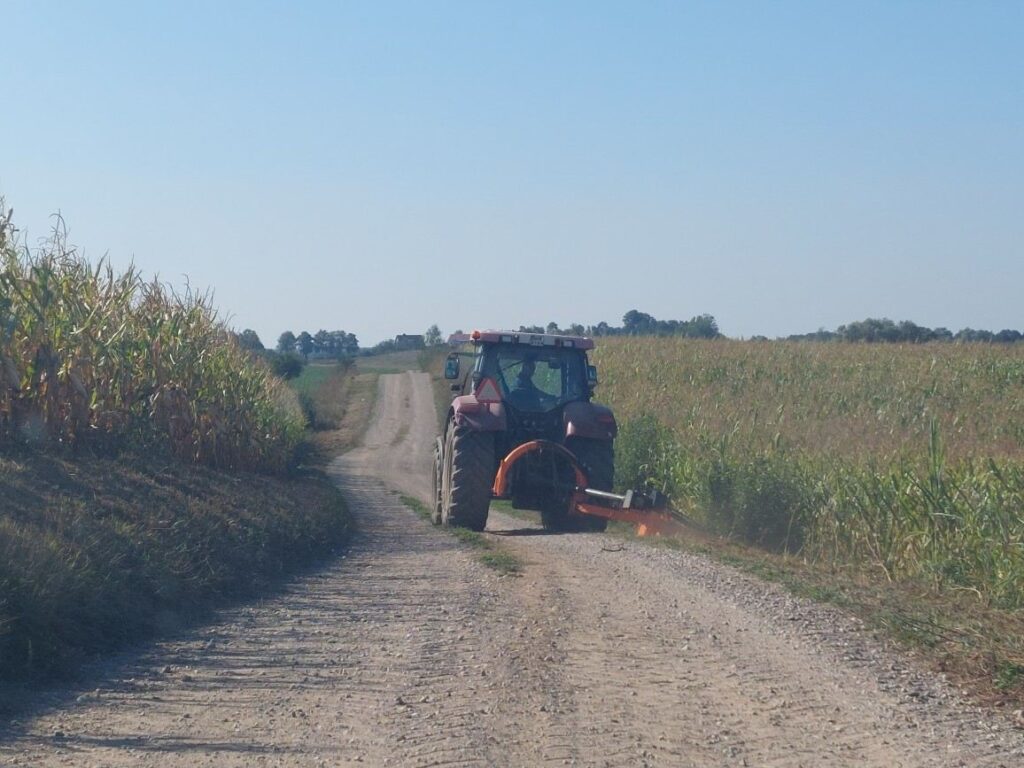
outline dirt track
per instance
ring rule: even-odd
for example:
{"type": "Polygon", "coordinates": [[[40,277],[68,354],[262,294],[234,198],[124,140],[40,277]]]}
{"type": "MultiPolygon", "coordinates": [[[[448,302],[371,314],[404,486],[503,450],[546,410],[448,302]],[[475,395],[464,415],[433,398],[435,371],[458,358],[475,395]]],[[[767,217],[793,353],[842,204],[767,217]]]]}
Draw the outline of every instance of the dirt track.
{"type": "Polygon", "coordinates": [[[920,672],[866,637],[852,620],[698,557],[619,541],[606,535],[542,535],[520,520],[492,513],[489,527],[497,544],[510,548],[527,563],[521,577],[502,577],[473,560],[472,553],[404,508],[391,488],[426,499],[429,493],[428,460],[435,428],[429,381],[424,374],[382,375],[377,413],[362,447],[337,460],[332,468],[363,528],[343,557],[314,575],[298,580],[281,596],[238,609],[184,639],[115,660],[92,672],[99,687],[77,698],[54,694],[49,712],[0,735],[0,764],[102,766],[246,765],[755,766],[1024,766],[1022,733],[961,703],[941,681],[920,672]]]}

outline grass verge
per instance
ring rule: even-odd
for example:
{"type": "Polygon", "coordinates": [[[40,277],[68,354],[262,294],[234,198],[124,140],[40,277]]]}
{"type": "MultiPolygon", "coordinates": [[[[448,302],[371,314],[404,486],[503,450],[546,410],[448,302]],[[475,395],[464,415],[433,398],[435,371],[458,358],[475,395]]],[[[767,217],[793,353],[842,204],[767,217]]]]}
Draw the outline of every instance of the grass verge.
{"type": "MultiPolygon", "coordinates": [[[[520,573],[523,569],[523,563],[518,557],[504,549],[496,546],[481,533],[458,527],[444,529],[462,543],[479,551],[477,555],[477,560],[486,566],[506,575],[514,575],[520,573]]],[[[400,496],[403,503],[426,521],[430,522],[430,510],[418,499],[404,494],[400,496]]]]}
{"type": "Polygon", "coordinates": [[[379,371],[365,371],[357,364],[344,366],[308,366],[294,383],[311,426],[311,430],[303,447],[302,463],[317,466],[325,465],[336,456],[357,446],[368,428],[377,398],[379,371]],[[306,378],[309,369],[315,370],[306,378]]]}
{"type": "Polygon", "coordinates": [[[347,538],[352,524],[340,494],[323,474],[306,470],[285,478],[224,471],[141,455],[70,460],[41,452],[0,452],[0,496],[4,503],[0,521],[0,681],[24,683],[71,675],[86,658],[192,623],[225,601],[251,596],[291,572],[333,552],[347,538]]]}
{"type": "Polygon", "coordinates": [[[419,353],[418,363],[421,370],[430,375],[435,408],[438,416],[438,424],[443,426],[452,400],[451,382],[443,377],[444,362],[451,348],[446,346],[431,347],[419,353]]]}
{"type": "Polygon", "coordinates": [[[0,711],[16,711],[30,688],[43,680],[72,677],[83,661],[133,642],[163,634],[203,618],[216,606],[258,594],[285,576],[330,554],[346,540],[353,526],[340,493],[317,467],[358,443],[368,425],[377,394],[378,372],[361,372],[354,366],[309,366],[295,389],[316,411],[300,455],[300,469],[284,477],[191,466],[171,458],[124,452],[115,459],[84,456],[75,458],[17,447],[0,452],[0,711]]]}

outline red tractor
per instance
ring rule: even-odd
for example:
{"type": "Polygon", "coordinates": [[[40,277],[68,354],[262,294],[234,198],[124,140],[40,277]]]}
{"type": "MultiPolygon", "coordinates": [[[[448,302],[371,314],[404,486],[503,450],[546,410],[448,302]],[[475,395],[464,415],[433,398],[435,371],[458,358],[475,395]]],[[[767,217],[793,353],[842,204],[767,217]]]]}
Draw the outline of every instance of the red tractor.
{"type": "Polygon", "coordinates": [[[514,507],[539,510],[544,527],[551,530],[603,531],[609,518],[628,520],[652,527],[652,510],[662,505],[661,495],[629,492],[624,496],[612,494],[616,421],[610,409],[591,401],[598,374],[586,356],[595,343],[590,338],[505,331],[476,332],[451,336],[450,344],[464,351],[453,351],[446,359],[444,377],[452,382],[453,399],[435,449],[433,523],[483,531],[492,497],[510,499],[514,507]]]}

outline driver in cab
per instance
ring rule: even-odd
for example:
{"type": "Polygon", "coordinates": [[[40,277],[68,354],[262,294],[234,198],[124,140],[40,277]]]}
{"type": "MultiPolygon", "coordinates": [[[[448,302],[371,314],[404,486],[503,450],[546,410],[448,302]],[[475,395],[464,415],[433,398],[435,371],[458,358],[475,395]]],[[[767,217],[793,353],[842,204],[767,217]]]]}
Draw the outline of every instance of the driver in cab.
{"type": "Polygon", "coordinates": [[[513,405],[522,408],[536,407],[541,402],[542,391],[534,384],[533,379],[536,368],[536,362],[533,358],[527,357],[523,361],[514,384],[509,393],[508,398],[513,405]]]}

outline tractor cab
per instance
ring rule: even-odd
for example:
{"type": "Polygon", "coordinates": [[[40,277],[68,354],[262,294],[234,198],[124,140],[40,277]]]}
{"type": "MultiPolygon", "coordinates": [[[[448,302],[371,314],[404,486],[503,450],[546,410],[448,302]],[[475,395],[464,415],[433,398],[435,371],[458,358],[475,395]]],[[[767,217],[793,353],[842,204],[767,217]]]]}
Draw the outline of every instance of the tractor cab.
{"type": "Polygon", "coordinates": [[[504,402],[518,411],[526,413],[547,413],[572,401],[589,399],[590,391],[587,385],[585,352],[573,348],[559,347],[537,348],[516,344],[483,345],[476,361],[475,373],[482,378],[490,378],[497,384],[504,402]]]}

